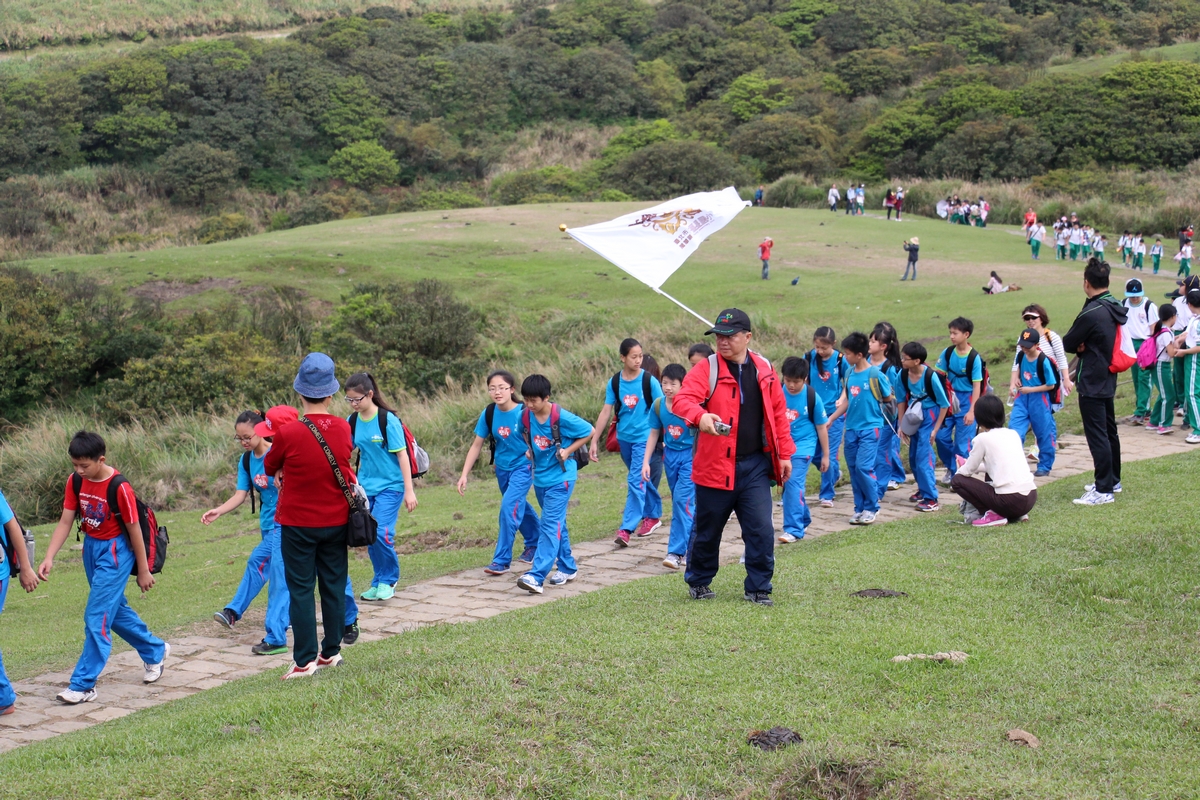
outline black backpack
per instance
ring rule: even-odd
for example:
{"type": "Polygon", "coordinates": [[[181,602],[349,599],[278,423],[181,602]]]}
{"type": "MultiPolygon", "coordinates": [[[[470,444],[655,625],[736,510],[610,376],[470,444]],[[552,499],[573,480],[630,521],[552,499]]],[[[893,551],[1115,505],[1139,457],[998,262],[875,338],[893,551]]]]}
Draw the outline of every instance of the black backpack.
{"type": "Polygon", "coordinates": [[[255,502],[256,492],[261,494],[261,490],[255,485],[250,467],[251,452],[247,451],[242,457],[241,461],[242,467],[249,477],[249,481],[251,488],[249,492],[250,496],[252,514],[256,513],[256,506],[255,502]]]}
{"type": "MultiPolygon", "coordinates": [[[[138,519],[149,567],[152,574],[160,573],[166,560],[169,537],[166,527],[157,525],[155,513],[140,498],[135,496],[138,519]]],[[[119,510],[118,499],[118,491],[121,485],[129,482],[118,472],[109,481],[107,493],[108,513],[113,516],[124,533],[128,538],[129,532],[119,510]]],[[[76,499],[78,509],[83,479],[78,473],[72,473],[72,486],[76,499]]],[[[137,575],[136,559],[131,571],[131,575],[137,575]]],[[[80,531],[82,528],[82,518],[80,514],[80,531]]],[[[77,542],[80,537],[77,530],[77,542]]]]}
{"type": "MultiPolygon", "coordinates": [[[[924,374],[925,394],[920,400],[928,400],[936,402],[936,395],[934,391],[933,376],[935,372],[933,368],[926,365],[926,369],[924,374]]],[[[901,379],[904,386],[906,403],[911,404],[911,393],[907,376],[902,375],[901,379]]]]}
{"type": "Polygon", "coordinates": [[[486,439],[489,447],[490,458],[489,465],[495,465],[495,454],[497,444],[493,432],[493,426],[496,407],[496,403],[491,403],[486,407],[485,414],[485,423],[488,431],[486,439]]]}
{"type": "MultiPolygon", "coordinates": [[[[644,409],[644,413],[649,413],[652,396],[652,377],[650,373],[644,370],[642,372],[642,398],[644,409]]],[[[620,412],[623,407],[620,394],[620,387],[621,373],[617,372],[610,380],[610,386],[615,400],[614,407],[614,422],[619,419],[620,412]]]]}

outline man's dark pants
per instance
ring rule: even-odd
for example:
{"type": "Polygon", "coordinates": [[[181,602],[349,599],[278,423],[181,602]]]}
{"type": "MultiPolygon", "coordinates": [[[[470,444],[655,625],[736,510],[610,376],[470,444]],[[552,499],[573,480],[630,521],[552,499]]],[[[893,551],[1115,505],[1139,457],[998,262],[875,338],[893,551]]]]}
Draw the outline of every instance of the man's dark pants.
{"type": "Polygon", "coordinates": [[[744,586],[746,592],[772,592],[775,534],[772,520],[771,465],[768,457],[760,452],[737,461],[733,490],[723,490],[697,485],[694,537],[687,563],[686,582],[693,587],[709,585],[718,572],[720,545],[723,531],[732,511],[736,511],[744,542],[746,575],[744,586]]]}
{"type": "Polygon", "coordinates": [[[1086,439],[1093,460],[1095,473],[1095,491],[1103,493],[1112,493],[1114,485],[1121,481],[1121,466],[1120,443],[1113,398],[1100,398],[1079,396],[1079,406],[1086,439]]]}
{"type": "Polygon", "coordinates": [[[293,657],[297,665],[304,666],[316,659],[318,653],[315,605],[313,597],[314,586],[319,585],[322,615],[325,631],[320,654],[328,659],[338,653],[345,630],[345,595],[348,570],[348,556],[345,525],[329,527],[301,527],[282,525],[281,544],[286,580],[290,596],[290,612],[294,638],[293,657]]]}

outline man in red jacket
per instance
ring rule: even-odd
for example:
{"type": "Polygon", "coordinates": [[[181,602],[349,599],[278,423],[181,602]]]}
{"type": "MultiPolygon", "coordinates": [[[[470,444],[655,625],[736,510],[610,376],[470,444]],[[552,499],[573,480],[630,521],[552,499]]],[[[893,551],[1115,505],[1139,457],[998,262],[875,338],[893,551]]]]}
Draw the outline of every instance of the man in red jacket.
{"type": "Polygon", "coordinates": [[[710,599],[716,596],[709,585],[717,573],[721,535],[732,511],[736,511],[745,547],[745,599],[761,605],[771,605],[775,537],[772,518],[771,482],[782,484],[791,476],[791,458],[795,450],[787,420],[785,400],[777,377],[768,360],[748,349],[752,334],[749,316],[739,309],[726,309],[706,334],[716,334],[717,353],[690,370],[673,402],[673,412],[700,429],[693,464],[693,480],[696,486],[695,528],[685,576],[692,599],[710,599]],[[717,423],[730,426],[725,436],[718,432],[717,423]],[[714,368],[718,371],[715,384],[709,379],[714,368]]]}

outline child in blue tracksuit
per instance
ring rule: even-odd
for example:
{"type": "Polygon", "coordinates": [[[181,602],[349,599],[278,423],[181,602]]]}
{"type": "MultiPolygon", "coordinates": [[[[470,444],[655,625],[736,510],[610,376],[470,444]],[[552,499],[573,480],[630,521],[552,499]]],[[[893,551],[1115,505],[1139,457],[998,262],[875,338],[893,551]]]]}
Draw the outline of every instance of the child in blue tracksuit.
{"type": "Polygon", "coordinates": [[[847,407],[844,443],[847,466],[850,472],[855,508],[850,524],[872,524],[879,509],[879,493],[875,469],[881,431],[887,424],[879,402],[893,397],[893,391],[889,380],[883,372],[869,363],[869,341],[865,334],[855,331],[842,340],[842,353],[852,369],[846,380],[845,394],[847,407]],[[876,397],[871,383],[876,382],[880,397],[876,397]]]}
{"type": "Polygon", "coordinates": [[[74,521],[79,518],[84,537],[82,561],[90,588],[84,613],[85,638],[82,652],[71,677],[69,688],[57,694],[58,701],[72,705],[96,699],[95,684],[111,653],[113,632],[132,645],[144,663],[143,683],[154,683],[161,677],[170,646],[150,631],[128,602],[124,593],[132,572],[142,593],[154,586],[138,516],[136,498],[130,484],[105,461],[106,444],[100,435],[82,430],[73,437],[67,449],[75,470],[66,482],[62,515],[53,533],[46,554],[38,570],[38,578],[48,580],[55,556],[67,540],[74,521]]]}
{"type": "Polygon", "coordinates": [[[672,515],[670,533],[667,548],[668,552],[662,563],[667,569],[678,570],[684,566],[694,521],[695,499],[695,488],[692,478],[693,443],[697,432],[673,412],[673,399],[680,389],[687,370],[680,364],[670,364],[662,372],[662,386],[664,398],[653,401],[650,419],[650,428],[643,458],[642,475],[644,480],[650,480],[652,466],[651,458],[660,436],[665,444],[663,461],[672,500],[672,515]]]}
{"type": "MultiPolygon", "coordinates": [[[[238,461],[237,489],[232,497],[220,506],[205,512],[200,519],[206,525],[237,508],[257,491],[259,499],[259,520],[262,539],[249,556],[241,582],[235,595],[226,607],[214,614],[214,619],[227,628],[233,628],[265,585],[268,590],[264,640],[252,647],[252,653],[258,655],[273,655],[287,653],[287,629],[290,623],[290,596],[286,583],[281,548],[281,530],[274,518],[279,493],[274,477],[265,473],[263,464],[272,442],[258,433],[257,426],[264,424],[264,416],[255,411],[245,411],[235,419],[235,437],[245,451],[238,461]]],[[[267,412],[272,424],[266,434],[298,419],[297,411],[289,406],[278,406],[267,412]]]]}
{"type": "Polygon", "coordinates": [[[1039,451],[1038,465],[1034,477],[1048,476],[1054,464],[1056,449],[1056,428],[1053,416],[1054,393],[1060,382],[1055,364],[1040,351],[1040,333],[1028,328],[1021,332],[1018,343],[1023,355],[1018,364],[1020,382],[1010,415],[1008,427],[1017,432],[1023,442],[1028,431],[1032,428],[1039,451]]]}
{"type": "Polygon", "coordinates": [[[906,412],[916,404],[920,404],[921,418],[920,428],[908,435],[902,430],[901,437],[909,448],[909,464],[917,484],[917,491],[908,499],[917,504],[918,511],[931,512],[939,510],[939,495],[936,480],[935,438],[947,414],[950,405],[941,376],[925,363],[928,355],[926,348],[918,342],[909,342],[901,349],[901,363],[904,368],[902,390],[898,395],[901,401],[898,411],[903,427],[906,412]]]}
{"type": "MultiPolygon", "coordinates": [[[[371,513],[378,524],[376,542],[367,548],[373,568],[372,585],[359,597],[366,601],[384,601],[394,597],[394,588],[400,577],[400,567],[395,548],[395,537],[399,510],[402,505],[411,514],[418,504],[413,485],[412,471],[403,426],[397,414],[386,402],[373,376],[362,371],[349,376],[345,385],[346,400],[354,411],[348,420],[353,433],[353,445],[360,455],[356,470],[358,482],[367,494],[371,513]]],[[[357,617],[357,608],[352,599],[352,590],[348,589],[349,599],[347,610],[353,605],[357,617]]]]}
{"type": "Polygon", "coordinates": [[[813,338],[814,348],[806,355],[809,366],[809,384],[813,387],[822,403],[827,417],[827,431],[828,447],[823,447],[819,444],[813,458],[818,461],[828,455],[829,467],[821,476],[819,496],[821,507],[833,507],[835,495],[835,486],[841,475],[838,455],[842,444],[845,421],[844,387],[846,377],[851,369],[841,353],[836,350],[837,340],[834,329],[823,325],[815,331],[813,338]]]}
{"type": "Polygon", "coordinates": [[[510,569],[516,532],[521,532],[525,544],[518,560],[531,564],[537,543],[539,519],[527,498],[532,482],[532,465],[525,456],[526,449],[521,419],[525,407],[515,399],[516,381],[510,372],[499,370],[488,375],[487,386],[493,402],[481,413],[474,430],[475,438],[467,455],[457,486],[460,497],[464,494],[470,472],[482,451],[484,443],[491,440],[496,478],[501,494],[497,542],[492,561],[483,571],[491,575],[503,575],[510,569]],[[492,417],[489,425],[489,410],[492,417]]]}
{"type": "MultiPolygon", "coordinates": [[[[11,569],[5,555],[4,546],[9,542],[14,543],[13,549],[20,568],[20,583],[27,592],[33,592],[39,582],[36,573],[28,558],[23,531],[2,492],[0,492],[0,613],[2,613],[10,581],[11,569]]],[[[11,714],[15,711],[16,695],[4,669],[2,656],[0,656],[0,716],[11,714]]]]}
{"type": "Polygon", "coordinates": [[[605,435],[610,417],[616,413],[617,435],[621,456],[627,468],[627,497],[620,526],[616,532],[615,541],[619,546],[628,547],[631,536],[646,537],[661,526],[662,502],[656,483],[642,477],[643,452],[648,434],[651,404],[663,396],[660,381],[642,370],[643,351],[638,340],[627,338],[620,344],[622,371],[606,384],[606,399],[595,426],[589,452],[592,461],[599,460],[600,439],[605,435]]]}
{"type": "Polygon", "coordinates": [[[538,542],[532,568],[518,579],[517,586],[532,593],[542,594],[545,581],[554,586],[564,585],[577,576],[577,566],[571,552],[567,523],[568,504],[576,481],[577,466],[572,454],[586,445],[593,432],[592,426],[567,410],[559,408],[550,401],[551,383],[546,376],[535,374],[526,377],[520,388],[527,409],[522,415],[522,423],[533,470],[535,495],[541,508],[538,542]],[[559,441],[555,443],[553,425],[557,413],[559,441]],[[549,573],[557,562],[557,571],[549,573]]]}
{"type": "Polygon", "coordinates": [[[951,346],[943,351],[936,364],[936,369],[948,377],[952,390],[957,398],[960,408],[958,414],[948,414],[936,440],[939,457],[947,469],[943,482],[948,485],[957,468],[956,456],[966,457],[976,431],[974,405],[982,393],[984,362],[968,341],[973,331],[973,323],[966,318],[957,317],[948,324],[951,346]]]}
{"type": "MultiPolygon", "coordinates": [[[[902,376],[900,346],[895,328],[889,322],[879,322],[869,335],[869,363],[879,368],[888,378],[893,387],[900,387],[902,376]]],[[[887,491],[898,489],[907,479],[900,454],[901,444],[898,432],[886,424],[882,430],[877,456],[876,473],[880,499],[887,491]]]]}
{"type": "Polygon", "coordinates": [[[812,518],[804,498],[808,469],[819,444],[823,453],[817,467],[823,475],[829,468],[827,420],[823,404],[813,388],[808,385],[809,366],[807,360],[797,357],[787,357],[780,368],[784,384],[785,412],[796,451],[792,457],[792,476],[783,486],[783,531],[777,536],[780,543],[792,543],[802,538],[812,518]]]}

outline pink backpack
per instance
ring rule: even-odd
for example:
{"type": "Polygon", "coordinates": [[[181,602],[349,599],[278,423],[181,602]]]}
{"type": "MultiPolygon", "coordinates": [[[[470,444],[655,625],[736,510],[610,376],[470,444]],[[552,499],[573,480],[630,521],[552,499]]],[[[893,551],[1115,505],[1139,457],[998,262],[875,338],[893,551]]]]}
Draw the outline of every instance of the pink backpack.
{"type": "Polygon", "coordinates": [[[1160,352],[1156,344],[1157,336],[1153,336],[1143,341],[1137,352],[1136,358],[1138,367],[1145,369],[1149,369],[1153,368],[1158,358],[1160,352]]]}

